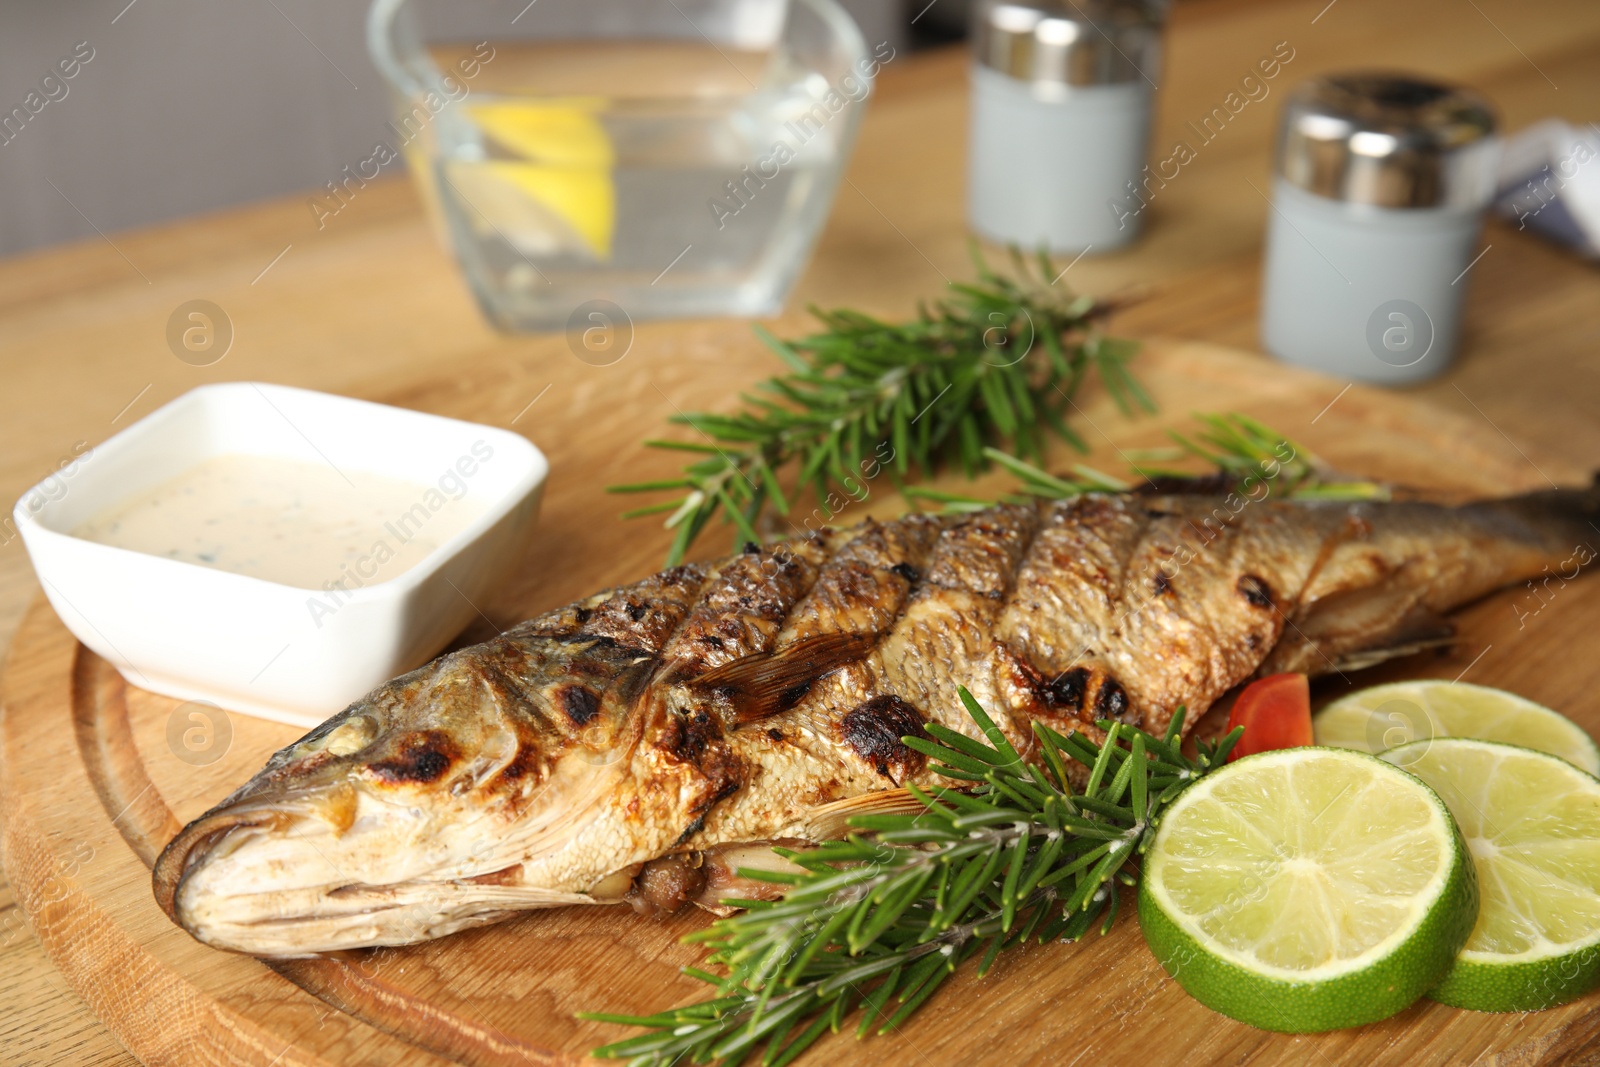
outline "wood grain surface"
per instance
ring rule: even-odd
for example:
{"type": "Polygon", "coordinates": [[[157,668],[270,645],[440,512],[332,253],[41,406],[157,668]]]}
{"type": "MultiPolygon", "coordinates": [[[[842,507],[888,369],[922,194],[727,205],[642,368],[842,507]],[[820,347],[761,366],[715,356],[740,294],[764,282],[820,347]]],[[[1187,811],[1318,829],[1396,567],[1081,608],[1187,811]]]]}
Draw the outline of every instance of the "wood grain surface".
{"type": "MultiPolygon", "coordinates": [[[[626,908],[562,908],[418,946],[270,964],[205,948],[166,920],[149,894],[148,865],[180,826],[226,795],[301,731],[234,713],[228,746],[198,756],[169,740],[181,703],[128,686],[110,666],[77,644],[42,602],[29,613],[13,645],[3,685],[7,715],[0,727],[0,800],[7,814],[0,846],[25,911],[46,951],[112,1031],[146,1063],[185,1065],[463,1064],[472,1067],[572,1064],[619,1029],[573,1019],[582,1009],[639,1013],[697,996],[699,985],[678,972],[701,954],[679,938],[708,920],[692,910],[663,921],[639,918],[626,908]]],[[[1083,1055],[1120,1063],[1156,1032],[1162,1045],[1142,1054],[1152,1064],[1237,1060],[1283,1065],[1358,1055],[1377,1064],[1556,1061],[1600,1036],[1600,993],[1548,1012],[1498,1017],[1422,1003],[1383,1024],[1335,1034],[1301,1037],[1267,1034],[1216,1016],[1185,995],[1145,951],[1131,909],[1109,937],[1024,949],[984,981],[958,975],[918,1023],[857,1049],[848,1034],[824,1041],[804,1062],[848,1054],[866,1063],[1033,1062],[1052,1054],[1069,1034],[1083,1055]],[[1049,1008],[1078,1004],[1071,1026],[1049,1008]]],[[[1334,382],[1285,369],[1263,374],[1253,357],[1200,343],[1164,342],[1141,357],[1163,411],[1229,406],[1290,427],[1342,466],[1458,494],[1539,487],[1543,480],[1500,436],[1480,423],[1361,387],[1327,410],[1334,382]]],[[[1515,588],[1472,608],[1454,653],[1415,658],[1384,673],[1454,677],[1507,686],[1561,708],[1600,734],[1600,703],[1587,662],[1600,646],[1600,598],[1569,590],[1527,620],[1512,609],[1531,594],[1515,588]],[[1575,635],[1552,657],[1551,634],[1575,635]]],[[[556,484],[517,593],[495,603],[466,637],[486,636],[508,621],[651,569],[654,549],[605,514],[589,483],[572,478],[556,484]]],[[[1111,467],[1122,450],[1154,444],[1172,418],[1122,419],[1104,396],[1089,394],[1078,417],[1107,435],[1091,461],[1111,467]]],[[[625,439],[632,431],[618,405],[583,422],[554,421],[588,442],[625,439]]],[[[507,383],[468,374],[467,387],[443,408],[454,415],[493,404],[507,383]]],[[[573,393],[596,369],[571,360],[535,373],[553,374],[556,386],[573,393]]],[[[882,489],[862,503],[859,514],[897,515],[903,502],[882,489]]],[[[1353,680],[1336,678],[1319,686],[1320,696],[1349,690],[1353,680]]],[[[556,468],[585,465],[576,439],[556,468]]],[[[662,368],[662,390],[684,388],[678,374],[662,368]]]]}
{"type": "MultiPolygon", "coordinates": [[[[545,447],[555,464],[544,526],[527,578],[483,610],[497,624],[525,609],[589,591],[589,572],[567,567],[572,553],[606,561],[608,580],[652,566],[666,543],[658,529],[615,523],[602,484],[669,468],[636,442],[676,407],[715,407],[771,368],[742,322],[642,324],[623,363],[578,377],[562,336],[502,337],[486,328],[423,220],[409,185],[376,182],[322,231],[298,198],[0,262],[0,498],[11,500],[70,456],[78,441],[94,444],[181,392],[209,381],[264,378],[512,426],[545,447]],[[165,319],[178,304],[199,296],[222,304],[237,328],[233,351],[208,369],[181,364],[165,347],[165,319]]],[[[1152,204],[1148,236],[1129,251],[1076,263],[1065,281],[1088,292],[1143,296],[1114,324],[1122,334],[1254,345],[1270,133],[1284,89],[1321,70],[1370,65],[1417,69],[1477,85],[1496,100],[1508,129],[1551,115],[1588,123],[1600,112],[1600,8],[1586,0],[1458,0],[1265,2],[1201,0],[1176,7],[1159,101],[1156,145],[1177,139],[1280,40],[1296,50],[1265,102],[1248,106],[1152,204]]],[[[1600,280],[1592,268],[1503,224],[1490,225],[1484,256],[1471,271],[1464,357],[1448,375],[1409,394],[1462,417],[1460,438],[1501,452],[1482,470],[1511,479],[1570,480],[1600,462],[1600,280]]],[[[947,280],[968,277],[961,208],[966,88],[961,55],[896,58],[885,70],[825,236],[777,331],[801,331],[808,300],[900,316],[947,280]]],[[[130,1060],[50,964],[0,884],[0,1064],[128,1064],[130,1060]]],[[[1391,413],[1388,434],[1333,418],[1359,391],[1324,382],[1319,421],[1259,412],[1350,465],[1369,456],[1406,463],[1403,428],[1421,409],[1391,413]]],[[[1575,665],[1594,658],[1563,639],[1497,644],[1472,671],[1556,701],[1584,687],[1575,665]]],[[[0,531],[0,638],[9,638],[38,589],[10,527],[0,531]]],[[[885,1056],[893,1062],[948,1062],[955,1054],[943,1046],[885,1056]]],[[[40,754],[79,751],[76,733],[35,738],[40,754]]],[[[160,795],[183,817],[205,799],[169,785],[160,795]]],[[[103,797],[84,792],[58,801],[103,813],[103,797]]],[[[1579,608],[1575,597],[1538,617],[1539,627],[1579,608]]],[[[994,983],[973,992],[979,1002],[1006,995],[994,983]]],[[[1248,375],[1270,376],[1274,365],[1257,357],[1248,375]]],[[[1124,1011],[1097,994],[1088,1003],[1109,1014],[1124,1011]]],[[[1198,1036],[1217,1025],[1207,1014],[1193,1022],[1198,1036]]],[[[1202,405],[1183,398],[1167,414],[1202,405]]]]}

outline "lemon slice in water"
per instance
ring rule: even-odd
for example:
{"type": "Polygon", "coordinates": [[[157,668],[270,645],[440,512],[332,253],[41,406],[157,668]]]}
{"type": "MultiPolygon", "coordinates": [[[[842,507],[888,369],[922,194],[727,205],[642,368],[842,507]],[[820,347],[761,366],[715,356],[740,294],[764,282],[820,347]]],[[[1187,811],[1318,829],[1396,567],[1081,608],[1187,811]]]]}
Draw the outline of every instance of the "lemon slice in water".
{"type": "Polygon", "coordinates": [[[612,141],[597,115],[602,102],[581,100],[558,103],[516,101],[469,104],[467,111],[502,157],[471,165],[479,174],[469,182],[492,204],[478,209],[501,216],[509,240],[530,250],[546,251],[552,243],[570,245],[575,241],[595,259],[610,259],[615,226],[616,198],[613,176],[615,157],[612,141]],[[528,228],[527,211],[518,212],[503,202],[507,192],[537,206],[534,222],[555,223],[567,239],[553,242],[548,234],[518,240],[518,231],[528,228]],[[497,185],[499,189],[484,189],[485,182],[497,185]]]}

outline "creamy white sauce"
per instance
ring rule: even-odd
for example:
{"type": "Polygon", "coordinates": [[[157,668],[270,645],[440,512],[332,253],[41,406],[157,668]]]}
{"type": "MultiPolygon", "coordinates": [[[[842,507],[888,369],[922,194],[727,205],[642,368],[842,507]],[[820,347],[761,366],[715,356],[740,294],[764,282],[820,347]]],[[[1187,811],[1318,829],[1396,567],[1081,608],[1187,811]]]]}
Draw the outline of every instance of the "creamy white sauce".
{"type": "Polygon", "coordinates": [[[466,482],[457,477],[440,486],[415,483],[351,469],[337,470],[328,464],[241,454],[226,454],[212,458],[109,509],[72,531],[75,537],[303,588],[322,590],[333,582],[350,589],[393,578],[415,565],[472,521],[482,509],[465,495],[466,482]]]}

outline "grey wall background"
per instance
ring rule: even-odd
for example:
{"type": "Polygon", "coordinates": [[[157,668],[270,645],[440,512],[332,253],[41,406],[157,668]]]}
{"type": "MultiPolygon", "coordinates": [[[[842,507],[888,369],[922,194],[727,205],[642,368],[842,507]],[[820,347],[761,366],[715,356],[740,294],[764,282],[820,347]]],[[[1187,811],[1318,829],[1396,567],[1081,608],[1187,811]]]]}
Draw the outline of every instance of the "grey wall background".
{"type": "MultiPolygon", "coordinates": [[[[25,123],[13,116],[0,151],[0,255],[94,235],[321,186],[353,159],[366,156],[388,117],[388,97],[364,47],[365,0],[10,0],[0,0],[0,117],[21,109],[25,123]],[[70,80],[62,79],[56,65],[83,41],[94,55],[70,80]]],[[[907,46],[907,7],[923,8],[924,0],[844,0],[869,39],[907,46]]]]}

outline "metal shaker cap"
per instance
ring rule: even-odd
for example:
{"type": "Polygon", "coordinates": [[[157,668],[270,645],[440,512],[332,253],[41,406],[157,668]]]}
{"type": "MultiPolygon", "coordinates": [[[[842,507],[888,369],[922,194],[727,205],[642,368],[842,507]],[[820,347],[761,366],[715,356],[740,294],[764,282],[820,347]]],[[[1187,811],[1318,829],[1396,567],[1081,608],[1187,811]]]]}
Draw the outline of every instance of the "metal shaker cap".
{"type": "Polygon", "coordinates": [[[1040,88],[1124,83],[1145,79],[1159,68],[1161,30],[1167,6],[1165,0],[981,0],[974,6],[972,38],[976,62],[1040,88]]]}
{"type": "Polygon", "coordinates": [[[1340,201],[1390,208],[1482,207],[1493,194],[1497,148],[1494,110],[1486,100],[1471,90],[1397,73],[1361,72],[1321,76],[1295,88],[1284,107],[1278,147],[1278,173],[1291,183],[1317,195],[1340,201]]]}

